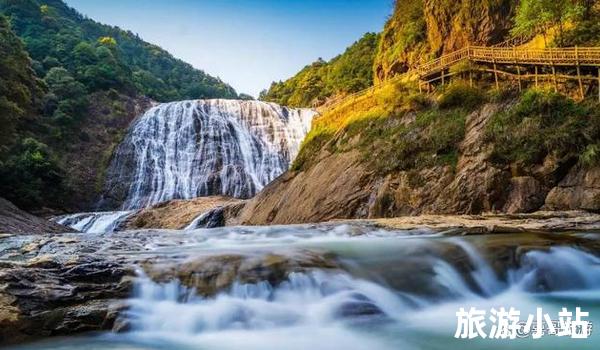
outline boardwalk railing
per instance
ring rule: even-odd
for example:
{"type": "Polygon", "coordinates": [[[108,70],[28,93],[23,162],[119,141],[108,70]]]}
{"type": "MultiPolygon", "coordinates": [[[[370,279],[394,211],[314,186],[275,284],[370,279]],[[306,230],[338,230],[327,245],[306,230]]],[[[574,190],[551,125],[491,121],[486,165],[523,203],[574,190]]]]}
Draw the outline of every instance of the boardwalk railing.
{"type": "MultiPolygon", "coordinates": [[[[443,77],[447,69],[461,62],[466,61],[476,63],[487,63],[496,65],[533,66],[542,66],[557,67],[577,67],[581,90],[583,95],[583,88],[581,84],[580,66],[599,67],[598,80],[600,86],[600,47],[582,47],[535,49],[512,47],[506,47],[502,45],[492,47],[470,46],[450,53],[420,65],[405,73],[397,75],[384,83],[397,80],[416,80],[427,83],[435,79],[427,79],[439,74],[443,77]]],[[[323,107],[331,108],[352,98],[364,95],[379,88],[385,84],[380,84],[327,102],[323,107]]],[[[496,71],[496,85],[498,79],[496,71]]]]}
{"type": "Polygon", "coordinates": [[[600,66],[600,47],[594,47],[552,48],[546,49],[531,49],[509,48],[490,47],[470,46],[421,65],[416,69],[421,77],[432,75],[450,67],[459,62],[465,60],[476,62],[503,64],[539,65],[556,66],[600,66]]]}

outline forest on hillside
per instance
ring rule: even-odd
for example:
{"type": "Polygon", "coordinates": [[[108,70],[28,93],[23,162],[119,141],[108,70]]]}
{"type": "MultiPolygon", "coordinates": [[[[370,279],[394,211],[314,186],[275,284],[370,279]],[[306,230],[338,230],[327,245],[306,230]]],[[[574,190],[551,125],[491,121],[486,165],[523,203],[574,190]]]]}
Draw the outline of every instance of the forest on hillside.
{"type": "Polygon", "coordinates": [[[327,99],[333,96],[347,94],[362,90],[372,85],[373,79],[372,67],[380,35],[373,33],[367,33],[359,40],[354,43],[342,54],[327,62],[320,58],[303,69],[293,77],[285,81],[273,82],[268,90],[263,91],[260,95],[261,100],[273,102],[283,105],[298,107],[310,107],[324,103],[327,99]]]}
{"type": "MultiPolygon", "coordinates": [[[[176,100],[206,98],[238,98],[236,91],[218,78],[213,77],[172,56],[160,47],[145,42],[134,33],[98,23],[80,14],[60,0],[0,0],[0,121],[2,125],[0,145],[0,190],[6,198],[27,209],[41,208],[51,203],[59,206],[74,187],[69,182],[76,181],[79,174],[74,174],[71,181],[65,169],[71,167],[69,163],[78,151],[78,144],[93,141],[91,136],[81,131],[89,127],[104,128],[105,135],[117,132],[118,123],[108,120],[114,127],[107,129],[92,120],[98,109],[107,109],[106,118],[123,117],[129,113],[125,102],[145,97],[161,102],[176,100]]],[[[110,147],[116,140],[111,139],[104,142],[110,147]]]]}

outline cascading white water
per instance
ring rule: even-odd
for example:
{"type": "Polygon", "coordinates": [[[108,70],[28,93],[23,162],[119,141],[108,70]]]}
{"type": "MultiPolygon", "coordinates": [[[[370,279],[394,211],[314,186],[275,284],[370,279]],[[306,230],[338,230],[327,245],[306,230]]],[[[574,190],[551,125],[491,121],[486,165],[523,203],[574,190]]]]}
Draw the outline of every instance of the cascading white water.
{"type": "MultiPolygon", "coordinates": [[[[198,297],[193,290],[183,287],[176,281],[159,285],[143,275],[136,283],[135,293],[125,317],[131,322],[133,339],[158,339],[176,344],[170,346],[230,349],[243,348],[248,349],[339,349],[412,349],[447,348],[446,340],[439,344],[425,341],[414,333],[430,332],[437,337],[441,334],[447,337],[453,333],[456,322],[455,312],[461,307],[475,305],[481,309],[502,306],[514,306],[525,312],[534,312],[536,307],[542,305],[548,310],[557,309],[557,305],[545,302],[545,298],[561,290],[568,298],[582,290],[595,293],[593,300],[597,300],[600,289],[600,258],[569,247],[558,247],[545,251],[532,250],[523,255],[519,266],[509,271],[507,281],[500,278],[476,248],[465,239],[452,238],[444,241],[460,248],[474,266],[472,271],[465,274],[443,257],[432,254],[418,263],[432,267],[431,284],[445,296],[411,294],[407,291],[395,290],[383,284],[355,277],[344,271],[326,271],[317,269],[307,273],[290,273],[287,280],[277,286],[265,281],[254,284],[235,283],[230,289],[210,298],[198,297]],[[538,290],[541,285],[546,286],[543,291],[538,290]]],[[[206,239],[213,246],[230,246],[237,240],[246,241],[252,238],[230,235],[221,242],[216,242],[214,237],[206,239]]],[[[490,343],[455,343],[465,349],[496,348],[492,339],[490,343]]],[[[332,232],[328,239],[319,238],[319,242],[345,241],[349,243],[357,239],[332,232]]],[[[379,240],[393,244],[390,239],[373,237],[366,239],[358,238],[359,244],[368,246],[379,240]]],[[[293,234],[284,239],[276,229],[275,241],[301,238],[293,234]]],[[[399,264],[414,261],[412,257],[396,257],[399,264]]],[[[421,242],[404,240],[404,245],[421,245],[421,242]]],[[[264,232],[260,231],[259,239],[266,244],[264,232]]]]}
{"type": "MultiPolygon", "coordinates": [[[[94,349],[257,349],[310,349],[327,350],[400,349],[417,350],[590,349],[598,348],[596,331],[587,341],[547,336],[540,339],[454,339],[457,323],[456,312],[461,308],[486,310],[516,307],[524,320],[539,307],[555,317],[562,307],[581,307],[590,312],[590,319],[595,325],[600,322],[600,258],[568,243],[551,247],[530,245],[536,238],[522,240],[525,244],[514,243],[509,254],[502,248],[496,252],[498,239],[508,245],[520,235],[494,235],[491,245],[486,245],[487,237],[445,237],[426,231],[414,232],[386,231],[364,226],[340,225],[295,225],[263,227],[237,227],[193,230],[185,232],[124,232],[126,238],[135,241],[143,238],[144,251],[166,257],[176,255],[184,264],[199,257],[240,255],[252,258],[272,253],[292,257],[307,251],[334,258],[338,267],[314,267],[290,272],[279,281],[255,280],[250,284],[234,283],[214,296],[202,297],[193,290],[180,284],[175,274],[168,280],[159,275],[160,284],[141,273],[135,283],[133,296],[127,301],[129,307],[120,315],[119,324],[131,326],[128,332],[83,340],[69,339],[52,347],[32,345],[31,349],[76,350],[92,342],[94,349]]],[[[220,279],[201,264],[194,266],[194,279],[220,279]]],[[[271,267],[260,265],[257,273],[271,267]]],[[[165,265],[165,272],[177,266],[165,265]]]]}
{"type": "Polygon", "coordinates": [[[310,128],[311,121],[316,112],[309,109],[292,109],[258,101],[216,100],[185,101],[161,104],[150,109],[133,124],[124,140],[120,145],[109,168],[103,206],[121,204],[124,209],[139,208],[171,199],[187,199],[207,195],[227,195],[240,198],[251,197],[271,181],[285,171],[298,152],[300,144],[310,128]]]}
{"type": "Polygon", "coordinates": [[[81,232],[92,233],[113,233],[118,227],[133,211],[116,211],[114,212],[102,212],[80,213],[58,217],[53,220],[60,224],[69,227],[81,232]]]}

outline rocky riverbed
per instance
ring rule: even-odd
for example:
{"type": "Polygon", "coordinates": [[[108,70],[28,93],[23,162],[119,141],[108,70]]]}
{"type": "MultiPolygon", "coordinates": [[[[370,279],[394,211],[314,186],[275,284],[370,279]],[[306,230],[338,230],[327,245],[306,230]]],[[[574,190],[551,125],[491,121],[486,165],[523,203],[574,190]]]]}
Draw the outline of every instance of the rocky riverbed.
{"type": "Polygon", "coordinates": [[[127,302],[133,291],[134,282],[143,276],[159,284],[167,284],[174,281],[203,297],[210,298],[239,284],[257,284],[266,283],[274,288],[295,274],[329,271],[351,272],[359,276],[377,276],[391,288],[423,297],[443,298],[444,290],[431,280],[433,271],[430,265],[417,263],[417,257],[432,256],[449,264],[470,284],[475,284],[471,273],[479,267],[464,247],[444,239],[466,234],[474,238],[471,243],[502,281],[510,269],[518,269],[522,263],[522,257],[531,251],[548,251],[553,247],[570,247],[594,254],[600,253],[600,242],[592,229],[598,229],[598,216],[566,213],[559,219],[565,226],[555,225],[556,218],[543,216],[474,218],[424,217],[371,222],[333,223],[313,225],[258,227],[232,227],[186,231],[174,230],[143,230],[101,234],[68,233],[64,234],[8,235],[0,238],[0,344],[16,343],[50,336],[69,335],[92,331],[127,331],[132,327],[124,313],[130,306],[127,302]],[[365,248],[365,254],[381,250],[396,257],[397,263],[388,262],[371,266],[367,264],[358,272],[350,262],[358,252],[344,246],[365,248]],[[415,245],[411,238],[422,238],[422,243],[415,245]],[[571,228],[571,233],[556,233],[571,228]],[[503,234],[526,230],[531,232],[503,234]],[[497,234],[480,235],[483,231],[497,234]],[[396,247],[387,252],[385,246],[396,247]]]}

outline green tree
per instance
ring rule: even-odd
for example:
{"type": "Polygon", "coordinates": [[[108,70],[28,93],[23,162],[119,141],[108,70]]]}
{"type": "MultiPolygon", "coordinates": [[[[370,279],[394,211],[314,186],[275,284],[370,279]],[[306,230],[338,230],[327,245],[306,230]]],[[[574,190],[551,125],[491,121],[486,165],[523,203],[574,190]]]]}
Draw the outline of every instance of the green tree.
{"type": "Polygon", "coordinates": [[[259,98],[263,100],[296,107],[308,107],[320,104],[324,102],[333,95],[352,93],[367,88],[373,84],[373,72],[372,68],[376,49],[379,41],[379,35],[372,33],[368,33],[352,45],[342,54],[327,62],[320,58],[304,68],[293,77],[283,82],[273,82],[268,91],[261,92],[259,98]]]}
{"type": "Polygon", "coordinates": [[[55,67],[50,70],[44,79],[49,88],[50,92],[47,96],[45,109],[53,118],[60,128],[71,127],[74,123],[84,116],[86,111],[88,102],[86,96],[85,86],[81,83],[75,80],[71,74],[66,69],[55,67]]]}
{"type": "Polygon", "coordinates": [[[547,35],[551,28],[556,28],[558,32],[558,43],[561,44],[564,31],[564,27],[567,22],[580,18],[585,8],[576,1],[568,0],[522,0],[519,4],[515,18],[515,25],[512,30],[512,35],[527,35],[531,33],[542,34],[547,45],[547,35]]]}
{"type": "Polygon", "coordinates": [[[0,154],[5,151],[11,145],[15,138],[17,128],[24,118],[32,118],[39,100],[42,94],[42,87],[35,75],[28,55],[24,50],[21,40],[13,33],[7,19],[0,14],[0,154]]]}
{"type": "Polygon", "coordinates": [[[46,204],[56,204],[64,194],[64,188],[63,183],[64,173],[46,145],[32,138],[25,138],[13,151],[11,157],[0,166],[0,193],[18,206],[24,209],[31,209],[46,204]]]}

